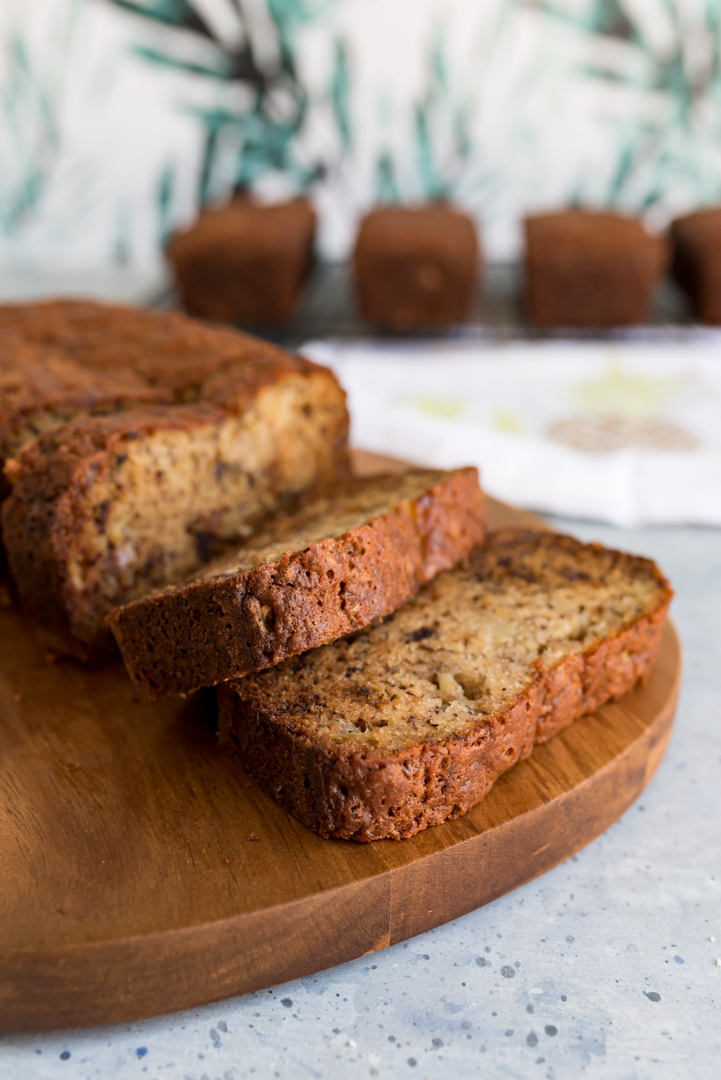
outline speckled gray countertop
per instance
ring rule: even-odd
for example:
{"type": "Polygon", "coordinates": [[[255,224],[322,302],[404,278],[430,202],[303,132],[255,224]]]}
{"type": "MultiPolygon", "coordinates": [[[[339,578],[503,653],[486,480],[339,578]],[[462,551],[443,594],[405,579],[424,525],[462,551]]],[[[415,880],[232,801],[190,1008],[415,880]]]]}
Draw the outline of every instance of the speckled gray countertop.
{"type": "Polygon", "coordinates": [[[572,1080],[580,1076],[627,1080],[717,1080],[721,1075],[721,841],[721,531],[674,529],[623,531],[586,523],[556,522],[563,530],[657,558],[678,590],[672,611],[685,648],[685,675],[673,737],[666,758],[641,800],[605,835],[566,864],[504,898],[453,923],[385,951],[296,982],[206,1008],[131,1025],[34,1035],[0,1036],[1,1080],[84,1080],[91,1077],[148,1080],[240,1080],[244,1078],[404,1078],[447,1080],[467,1077],[572,1080]]]}

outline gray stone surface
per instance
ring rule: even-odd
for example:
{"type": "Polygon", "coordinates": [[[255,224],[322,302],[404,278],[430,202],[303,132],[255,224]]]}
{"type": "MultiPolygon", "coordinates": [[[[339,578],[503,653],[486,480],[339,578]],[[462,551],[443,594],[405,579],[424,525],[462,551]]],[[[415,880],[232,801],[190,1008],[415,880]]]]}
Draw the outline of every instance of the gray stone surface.
{"type": "Polygon", "coordinates": [[[170,1080],[240,1080],[244,1078],[427,1078],[431,1080],[478,1078],[573,1080],[580,1076],[613,1080],[717,1080],[721,1073],[721,905],[721,531],[695,529],[657,529],[631,532],[582,523],[556,522],[579,535],[655,557],[670,576],[678,592],[672,611],[685,647],[685,677],[672,743],[657,775],[638,803],[605,835],[566,864],[516,892],[453,923],[375,955],[272,990],[166,1018],[103,1029],[0,1037],[1,1080],[83,1080],[87,1078],[170,1080]]]}

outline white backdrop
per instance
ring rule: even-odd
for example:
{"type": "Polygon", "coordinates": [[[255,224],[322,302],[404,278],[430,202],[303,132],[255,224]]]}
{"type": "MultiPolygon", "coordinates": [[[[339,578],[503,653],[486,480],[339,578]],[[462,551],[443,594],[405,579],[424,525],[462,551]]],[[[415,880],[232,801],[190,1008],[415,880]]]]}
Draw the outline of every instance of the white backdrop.
{"type": "Polygon", "coordinates": [[[0,267],[128,267],[152,274],[160,268],[162,240],[172,228],[191,219],[200,200],[220,201],[239,183],[272,200],[301,189],[309,192],[321,215],[320,243],[323,254],[336,259],[347,254],[359,212],[379,199],[449,197],[469,208],[481,223],[490,257],[511,258],[518,250],[520,216],[526,211],[577,201],[641,212],[658,228],[677,212],[721,199],[721,78],[719,65],[721,0],[482,0],[39,0],[4,0],[0,6],[0,267]]]}

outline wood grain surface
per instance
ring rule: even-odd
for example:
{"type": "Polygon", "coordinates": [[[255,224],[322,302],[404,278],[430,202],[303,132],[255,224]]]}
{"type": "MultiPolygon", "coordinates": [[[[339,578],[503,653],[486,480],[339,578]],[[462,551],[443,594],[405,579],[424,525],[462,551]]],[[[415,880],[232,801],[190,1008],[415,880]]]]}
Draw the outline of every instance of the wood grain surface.
{"type": "MultiPolygon", "coordinates": [[[[670,731],[680,677],[680,650],[673,627],[667,627],[658,663],[647,686],[578,721],[500,778],[485,801],[464,817],[401,842],[383,841],[368,845],[321,840],[263,795],[215,743],[213,693],[206,691],[186,701],[140,702],[121,666],[94,672],[72,663],[50,663],[9,603],[0,612],[0,1024],[4,1030],[41,1029],[124,1021],[198,1005],[312,973],[415,935],[474,909],[559,864],[607,829],[640,794],[661,760],[670,731]]],[[[492,523],[540,523],[532,517],[491,502],[492,523]]],[[[357,468],[366,472],[393,465],[370,455],[357,455],[357,468]]]]}

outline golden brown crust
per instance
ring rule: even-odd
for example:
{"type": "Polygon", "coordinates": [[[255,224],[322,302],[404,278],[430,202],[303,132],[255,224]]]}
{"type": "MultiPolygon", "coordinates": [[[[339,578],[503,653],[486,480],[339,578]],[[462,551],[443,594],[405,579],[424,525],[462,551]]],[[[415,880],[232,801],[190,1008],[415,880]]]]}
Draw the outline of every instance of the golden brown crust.
{"type": "MultiPolygon", "coordinates": [[[[655,659],[672,594],[668,583],[650,561],[610,552],[626,566],[630,579],[636,574],[650,575],[655,582],[654,600],[644,613],[627,625],[622,622],[605,637],[547,667],[540,658],[529,666],[525,687],[512,700],[480,721],[449,737],[427,737],[393,751],[351,739],[345,745],[319,731],[302,714],[312,703],[287,691],[273,696],[279,670],[219,687],[219,725],[221,740],[237,745],[245,768],[256,778],[261,787],[310,828],[327,837],[365,841],[412,836],[421,829],[464,813],[482,799],[499,775],[577,717],[626,692],[647,677],[655,659]]],[[[523,532],[506,530],[490,536],[487,545],[498,555],[496,568],[485,564],[491,586],[516,573],[521,581],[530,574],[523,560],[524,547],[551,550],[555,543],[565,556],[585,547],[568,537],[523,532]],[[513,548],[522,553],[514,562],[513,548]]],[[[318,701],[326,708],[323,683],[316,685],[318,701]]]]}
{"type": "Polygon", "coordinates": [[[0,305],[0,364],[11,342],[37,349],[37,355],[53,355],[74,363],[82,370],[115,374],[120,370],[129,372],[148,388],[159,389],[173,400],[183,403],[200,399],[222,404],[220,385],[225,377],[232,376],[248,390],[267,384],[269,380],[290,372],[304,373],[318,367],[310,361],[267,342],[229,327],[209,325],[175,311],[146,310],[86,301],[60,300],[32,304],[0,305]]]}
{"type": "Polygon", "coordinates": [[[476,469],[468,468],[451,473],[425,472],[347,483],[283,525],[276,547],[290,543],[294,533],[315,528],[322,534],[336,515],[360,496],[375,498],[385,512],[346,532],[255,566],[201,579],[144,598],[114,611],[108,619],[131,677],[147,695],[181,694],[274,665],[284,659],[334,640],[394,611],[440,570],[452,567],[483,539],[485,513],[476,469]]]}

